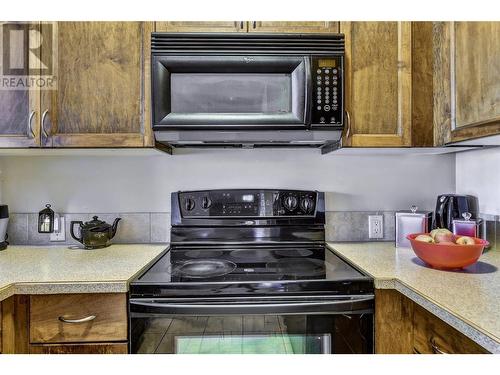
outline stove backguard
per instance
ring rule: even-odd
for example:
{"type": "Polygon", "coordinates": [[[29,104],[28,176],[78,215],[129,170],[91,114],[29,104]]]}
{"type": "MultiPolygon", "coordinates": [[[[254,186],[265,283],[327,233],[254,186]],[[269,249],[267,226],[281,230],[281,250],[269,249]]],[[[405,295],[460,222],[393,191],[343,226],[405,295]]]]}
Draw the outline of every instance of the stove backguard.
{"type": "Polygon", "coordinates": [[[299,243],[325,242],[325,208],[324,193],[315,191],[291,190],[251,189],[186,191],[172,193],[171,244],[200,243],[284,243],[288,242],[299,243]]]}

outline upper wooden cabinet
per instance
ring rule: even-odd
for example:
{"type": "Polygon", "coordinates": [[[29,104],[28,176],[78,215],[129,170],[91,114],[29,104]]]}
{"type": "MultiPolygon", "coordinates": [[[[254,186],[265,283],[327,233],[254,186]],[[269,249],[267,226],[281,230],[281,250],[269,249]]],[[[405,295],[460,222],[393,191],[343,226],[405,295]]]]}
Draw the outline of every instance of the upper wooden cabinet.
{"type": "Polygon", "coordinates": [[[42,128],[42,146],[55,147],[139,147],[151,145],[149,70],[149,40],[153,24],[146,22],[59,22],[51,25],[55,38],[50,37],[50,28],[42,23],[43,49],[49,53],[57,49],[57,90],[45,90],[41,92],[42,128]]]}
{"type": "Polygon", "coordinates": [[[339,22],[325,21],[251,21],[196,21],[167,21],[163,22],[156,22],[156,31],[163,32],[257,32],[280,33],[335,33],[339,32],[339,22]]]}
{"type": "Polygon", "coordinates": [[[436,22],[434,33],[434,73],[434,84],[435,88],[434,103],[435,107],[434,124],[437,134],[437,145],[441,144],[486,136],[500,133],[500,22],[436,22]]]}
{"type": "MultiPolygon", "coordinates": [[[[39,120],[40,116],[39,105],[39,92],[36,87],[26,90],[23,86],[9,87],[10,83],[2,83],[0,90],[0,147],[38,147],[40,143],[39,120]]],[[[27,76],[37,70],[37,63],[35,55],[29,53],[29,46],[37,45],[39,36],[36,32],[39,28],[38,24],[4,22],[0,24],[4,33],[9,33],[10,44],[2,49],[1,59],[3,63],[1,75],[5,79],[27,76]]]]}
{"type": "Polygon", "coordinates": [[[159,21],[155,23],[155,31],[162,32],[247,32],[248,28],[248,25],[246,21],[159,21]]]}
{"type": "Polygon", "coordinates": [[[251,32],[292,33],[339,33],[339,22],[325,21],[302,21],[304,22],[296,21],[253,21],[248,23],[248,31],[251,32]]]}
{"type": "Polygon", "coordinates": [[[355,147],[392,147],[411,146],[411,99],[412,93],[411,64],[412,30],[410,22],[341,22],[340,31],[345,34],[346,47],[345,58],[345,107],[347,114],[348,127],[344,144],[355,147]]]}

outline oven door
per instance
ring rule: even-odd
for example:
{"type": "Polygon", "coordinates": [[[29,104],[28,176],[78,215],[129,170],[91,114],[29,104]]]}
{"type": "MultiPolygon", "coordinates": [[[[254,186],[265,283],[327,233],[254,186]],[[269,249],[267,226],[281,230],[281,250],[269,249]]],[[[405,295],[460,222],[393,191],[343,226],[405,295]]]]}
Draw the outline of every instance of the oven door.
{"type": "Polygon", "coordinates": [[[226,129],[291,129],[304,128],[307,122],[306,113],[307,100],[310,84],[309,69],[309,57],[297,56],[178,56],[155,55],[152,62],[153,130],[226,129]]]}
{"type": "Polygon", "coordinates": [[[226,300],[218,298],[210,299],[130,299],[131,339],[130,349],[132,353],[205,354],[316,354],[344,353],[373,353],[373,296],[332,296],[308,298],[246,298],[226,300]]]}

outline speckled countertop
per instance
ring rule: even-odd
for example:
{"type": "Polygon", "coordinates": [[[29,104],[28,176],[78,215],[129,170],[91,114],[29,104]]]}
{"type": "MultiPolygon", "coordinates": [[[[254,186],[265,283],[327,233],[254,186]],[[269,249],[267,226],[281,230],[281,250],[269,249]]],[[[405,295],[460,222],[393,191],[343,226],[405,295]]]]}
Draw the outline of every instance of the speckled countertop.
{"type": "Polygon", "coordinates": [[[92,250],[71,249],[66,246],[43,247],[37,246],[11,246],[6,250],[0,251],[0,301],[14,294],[89,293],[122,292],[128,291],[128,282],[143,270],[148,264],[159,256],[169,246],[165,244],[155,245],[143,244],[113,245],[107,248],[92,250]]]}
{"type": "Polygon", "coordinates": [[[427,267],[409,248],[396,248],[392,242],[366,242],[362,243],[328,243],[329,247],[340,256],[374,278],[376,288],[383,289],[396,289],[493,353],[500,353],[500,252],[492,251],[483,254],[477,263],[461,271],[441,271],[427,267]]]}

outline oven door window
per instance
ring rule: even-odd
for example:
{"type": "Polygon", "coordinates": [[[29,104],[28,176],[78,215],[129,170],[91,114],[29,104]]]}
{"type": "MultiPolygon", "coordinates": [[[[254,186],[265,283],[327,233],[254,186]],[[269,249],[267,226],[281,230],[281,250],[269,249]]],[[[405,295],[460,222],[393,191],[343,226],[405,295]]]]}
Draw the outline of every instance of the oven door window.
{"type": "Polygon", "coordinates": [[[303,57],[283,56],[155,56],[153,63],[153,89],[154,125],[172,128],[237,128],[246,127],[259,128],[271,126],[296,127],[303,127],[305,123],[305,110],[307,59],[303,57]]]}
{"type": "Polygon", "coordinates": [[[373,353],[372,343],[373,337],[372,314],[359,314],[347,315],[337,314],[335,315],[238,315],[216,316],[162,316],[132,318],[132,336],[131,349],[133,353],[199,354],[318,354],[341,353],[373,353]]]}

